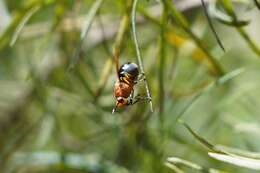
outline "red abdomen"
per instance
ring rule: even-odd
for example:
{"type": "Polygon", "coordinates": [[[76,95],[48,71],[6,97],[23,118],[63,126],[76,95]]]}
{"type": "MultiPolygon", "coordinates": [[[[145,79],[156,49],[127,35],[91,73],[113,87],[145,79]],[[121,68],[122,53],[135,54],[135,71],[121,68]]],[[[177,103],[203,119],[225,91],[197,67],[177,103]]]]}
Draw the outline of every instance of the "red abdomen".
{"type": "Polygon", "coordinates": [[[123,82],[117,81],[115,84],[114,91],[114,95],[117,99],[117,97],[121,97],[128,98],[130,95],[133,89],[133,86],[125,83],[123,82]]]}

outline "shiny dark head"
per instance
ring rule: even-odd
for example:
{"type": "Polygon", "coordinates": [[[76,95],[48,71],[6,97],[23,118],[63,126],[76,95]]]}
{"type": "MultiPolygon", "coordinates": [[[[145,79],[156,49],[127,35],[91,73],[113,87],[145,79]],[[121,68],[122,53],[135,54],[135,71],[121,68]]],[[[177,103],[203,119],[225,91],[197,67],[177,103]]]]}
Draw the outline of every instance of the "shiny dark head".
{"type": "Polygon", "coordinates": [[[135,84],[133,83],[137,80],[139,73],[138,66],[134,63],[129,62],[124,64],[120,67],[120,68],[118,72],[119,80],[122,82],[124,82],[128,84],[135,84]]]}

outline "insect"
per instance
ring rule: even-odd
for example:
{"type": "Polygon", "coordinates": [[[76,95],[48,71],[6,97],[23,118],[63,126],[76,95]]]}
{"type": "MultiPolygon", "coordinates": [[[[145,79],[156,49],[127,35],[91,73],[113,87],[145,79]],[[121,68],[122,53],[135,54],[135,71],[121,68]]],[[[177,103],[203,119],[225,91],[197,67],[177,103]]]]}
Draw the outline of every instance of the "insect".
{"type": "Polygon", "coordinates": [[[118,79],[115,84],[114,89],[114,96],[116,100],[116,104],[112,111],[112,113],[114,113],[118,107],[122,107],[135,104],[136,103],[141,100],[145,100],[149,98],[145,97],[143,97],[139,95],[138,95],[134,97],[134,85],[138,83],[139,81],[144,80],[144,76],[143,74],[139,74],[139,70],[137,64],[130,62],[123,64],[118,70],[118,65],[117,68],[117,73],[118,79]]]}

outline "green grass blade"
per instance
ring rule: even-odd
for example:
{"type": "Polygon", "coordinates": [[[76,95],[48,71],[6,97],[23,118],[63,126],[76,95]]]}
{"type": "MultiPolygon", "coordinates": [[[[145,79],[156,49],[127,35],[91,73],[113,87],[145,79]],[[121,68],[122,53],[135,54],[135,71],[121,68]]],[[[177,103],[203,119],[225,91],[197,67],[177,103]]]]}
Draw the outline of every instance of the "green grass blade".
{"type": "Polygon", "coordinates": [[[220,145],[216,145],[216,149],[217,147],[218,149],[226,151],[226,152],[241,156],[254,159],[258,159],[259,161],[260,157],[260,153],[259,152],[255,152],[243,150],[236,148],[226,146],[220,145]]]}
{"type": "Polygon", "coordinates": [[[36,5],[36,6],[32,8],[25,14],[15,30],[15,31],[12,37],[10,43],[10,45],[12,48],[18,38],[23,28],[29,20],[33,15],[34,14],[40,9],[40,5],[36,5]]]}
{"type": "Polygon", "coordinates": [[[234,155],[230,155],[218,153],[210,152],[209,151],[208,155],[213,158],[230,164],[234,165],[251,169],[256,170],[260,170],[260,160],[258,159],[254,159],[240,156],[234,155]]]}
{"type": "Polygon", "coordinates": [[[212,168],[207,168],[197,164],[197,163],[192,162],[181,158],[175,157],[168,157],[167,160],[168,161],[164,164],[168,164],[176,166],[177,165],[182,165],[192,169],[195,170],[206,173],[224,173],[224,171],[217,170],[212,168]]]}
{"type": "Polygon", "coordinates": [[[183,159],[176,157],[169,157],[168,159],[167,157],[167,162],[169,162],[175,164],[181,164],[196,170],[202,170],[202,167],[201,166],[197,164],[183,159]]]}
{"type": "Polygon", "coordinates": [[[176,173],[184,173],[184,171],[183,171],[175,165],[171,163],[166,162],[165,165],[167,167],[171,169],[176,173]]]}
{"type": "Polygon", "coordinates": [[[211,151],[218,153],[226,154],[226,153],[220,150],[219,150],[212,144],[202,137],[200,136],[193,130],[192,129],[189,125],[182,120],[177,121],[182,124],[192,135],[195,139],[197,139],[200,143],[211,151]]]}

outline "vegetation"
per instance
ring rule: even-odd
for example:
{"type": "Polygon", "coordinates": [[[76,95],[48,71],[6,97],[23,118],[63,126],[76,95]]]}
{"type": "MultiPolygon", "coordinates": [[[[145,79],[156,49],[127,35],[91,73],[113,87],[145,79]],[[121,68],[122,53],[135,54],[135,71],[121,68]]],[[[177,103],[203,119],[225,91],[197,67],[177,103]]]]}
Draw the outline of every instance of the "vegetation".
{"type": "Polygon", "coordinates": [[[237,173],[258,172],[260,168],[260,127],[259,123],[260,71],[260,10],[260,2],[256,0],[221,0],[217,1],[199,0],[64,0],[57,1],[52,0],[0,0],[0,154],[0,173],[45,173],[49,172],[76,173],[125,173],[136,172],[140,173],[223,172],[237,173]],[[139,65],[139,71],[144,73],[145,80],[135,85],[135,94],[151,97],[151,102],[144,101],[119,109],[113,115],[111,112],[116,103],[113,93],[114,84],[117,79],[116,64],[117,59],[121,65],[126,62],[133,62],[139,65]]]}

